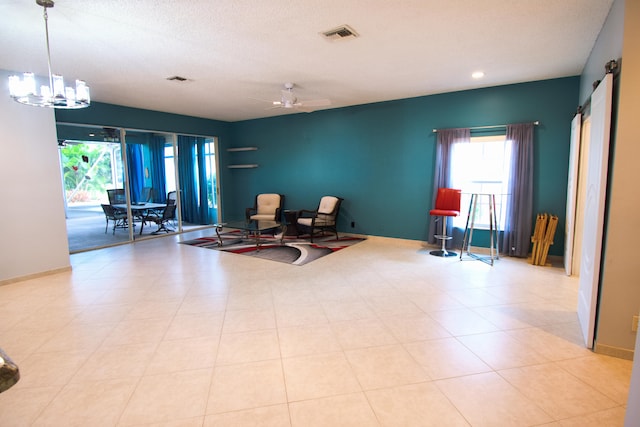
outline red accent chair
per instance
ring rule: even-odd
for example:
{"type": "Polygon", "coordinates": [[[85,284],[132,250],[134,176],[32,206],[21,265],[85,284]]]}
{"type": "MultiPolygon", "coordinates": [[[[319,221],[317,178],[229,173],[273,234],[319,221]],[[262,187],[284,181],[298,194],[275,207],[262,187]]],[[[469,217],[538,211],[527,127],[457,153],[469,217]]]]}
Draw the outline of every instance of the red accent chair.
{"type": "Polygon", "coordinates": [[[446,250],[446,241],[452,239],[452,236],[448,236],[446,232],[446,221],[447,217],[455,217],[460,215],[461,190],[457,189],[443,188],[439,188],[436,199],[435,208],[429,211],[432,217],[440,217],[442,224],[442,235],[435,234],[435,238],[442,241],[442,245],[440,250],[435,250],[430,252],[431,255],[444,257],[455,256],[458,254],[446,250]]]}

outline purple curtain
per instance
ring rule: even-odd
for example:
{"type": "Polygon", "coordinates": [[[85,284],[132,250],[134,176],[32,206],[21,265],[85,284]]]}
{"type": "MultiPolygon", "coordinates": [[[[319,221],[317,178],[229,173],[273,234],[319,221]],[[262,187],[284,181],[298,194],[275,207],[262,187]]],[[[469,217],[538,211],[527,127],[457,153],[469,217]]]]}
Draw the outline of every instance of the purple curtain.
{"type": "Polygon", "coordinates": [[[512,156],[509,189],[509,202],[506,209],[506,213],[502,247],[503,254],[518,257],[527,257],[531,240],[533,213],[533,141],[534,123],[529,123],[508,125],[506,129],[506,139],[512,141],[512,156]]]}
{"type": "MultiPolygon", "coordinates": [[[[470,128],[460,128],[456,129],[445,129],[437,131],[437,135],[435,173],[433,184],[431,207],[435,206],[438,188],[448,188],[450,181],[450,162],[451,150],[454,143],[459,143],[470,142],[470,128]]],[[[432,244],[437,243],[434,235],[436,232],[436,224],[432,217],[430,222],[428,234],[428,242],[432,244]]],[[[447,228],[447,234],[451,236],[452,230],[452,221],[448,221],[447,228]]]]}

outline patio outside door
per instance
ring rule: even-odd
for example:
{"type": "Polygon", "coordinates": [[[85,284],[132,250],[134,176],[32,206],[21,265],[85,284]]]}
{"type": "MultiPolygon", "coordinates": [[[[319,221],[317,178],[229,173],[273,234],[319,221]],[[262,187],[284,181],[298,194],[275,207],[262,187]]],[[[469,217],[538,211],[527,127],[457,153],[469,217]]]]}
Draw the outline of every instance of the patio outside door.
{"type": "Polygon", "coordinates": [[[124,168],[122,157],[119,129],[82,126],[74,126],[58,125],[58,144],[63,190],[65,197],[65,215],[67,219],[67,233],[70,251],[75,252],[87,250],[113,244],[123,243],[129,240],[129,234],[121,229],[113,230],[111,220],[108,225],[101,204],[109,204],[106,189],[124,188],[124,168]]]}
{"type": "Polygon", "coordinates": [[[58,124],[60,162],[63,178],[69,247],[71,253],[89,250],[149,237],[160,228],[153,222],[146,221],[143,228],[140,213],[145,203],[166,204],[170,191],[180,194],[176,201],[177,209],[175,217],[167,228],[178,232],[215,223],[218,219],[219,197],[217,174],[217,138],[184,136],[168,133],[64,124],[58,124]],[[102,205],[115,205],[128,219],[123,223],[108,221],[102,205]],[[119,201],[109,200],[108,190],[116,190],[119,201]]]}

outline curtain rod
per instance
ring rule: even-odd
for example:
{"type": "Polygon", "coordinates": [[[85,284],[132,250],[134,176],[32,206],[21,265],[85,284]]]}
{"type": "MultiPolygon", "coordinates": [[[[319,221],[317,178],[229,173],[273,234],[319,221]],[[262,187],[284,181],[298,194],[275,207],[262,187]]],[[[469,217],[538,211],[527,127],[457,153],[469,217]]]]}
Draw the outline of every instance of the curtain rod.
{"type": "MultiPolygon", "coordinates": [[[[501,124],[503,125],[497,125],[481,126],[471,127],[468,129],[472,130],[489,129],[500,128],[504,128],[509,125],[505,124],[501,124]]],[[[532,123],[536,126],[540,124],[540,122],[539,121],[535,121],[532,123]]],[[[433,132],[436,133],[442,129],[435,129],[434,127],[433,132]]]]}

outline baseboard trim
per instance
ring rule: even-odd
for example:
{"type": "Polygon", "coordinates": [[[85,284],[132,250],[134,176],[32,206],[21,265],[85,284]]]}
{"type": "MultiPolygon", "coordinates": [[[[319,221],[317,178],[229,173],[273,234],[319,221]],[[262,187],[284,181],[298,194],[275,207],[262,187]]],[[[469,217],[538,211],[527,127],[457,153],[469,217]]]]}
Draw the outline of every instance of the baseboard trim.
{"type": "Polygon", "coordinates": [[[634,350],[627,349],[595,343],[597,344],[594,347],[594,352],[600,354],[606,355],[623,359],[629,360],[633,360],[634,356],[634,350]]]}
{"type": "Polygon", "coordinates": [[[69,266],[60,268],[32,274],[4,280],[0,281],[0,286],[2,286],[10,284],[27,280],[34,279],[59,273],[63,272],[67,272],[72,270],[72,266],[69,266]]]}

